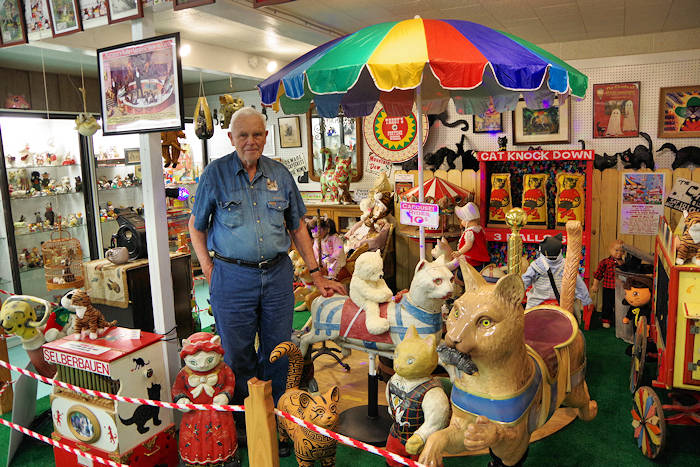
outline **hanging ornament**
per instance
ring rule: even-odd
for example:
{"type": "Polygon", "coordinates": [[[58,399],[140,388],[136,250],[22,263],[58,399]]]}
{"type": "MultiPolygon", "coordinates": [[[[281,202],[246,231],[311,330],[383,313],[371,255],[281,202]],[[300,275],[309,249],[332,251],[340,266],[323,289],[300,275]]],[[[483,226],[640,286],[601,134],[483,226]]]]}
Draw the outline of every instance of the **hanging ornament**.
{"type": "Polygon", "coordinates": [[[195,133],[198,138],[203,140],[211,138],[214,133],[214,128],[212,116],[204,91],[201,75],[200,73],[200,82],[199,95],[196,106],[193,119],[194,119],[195,133]]]}
{"type": "Polygon", "coordinates": [[[84,111],[78,114],[75,120],[76,125],[75,129],[82,135],[88,137],[93,135],[100,127],[93,115],[87,112],[86,93],[82,64],[81,65],[81,77],[82,87],[78,88],[82,96],[83,107],[84,111]]]}

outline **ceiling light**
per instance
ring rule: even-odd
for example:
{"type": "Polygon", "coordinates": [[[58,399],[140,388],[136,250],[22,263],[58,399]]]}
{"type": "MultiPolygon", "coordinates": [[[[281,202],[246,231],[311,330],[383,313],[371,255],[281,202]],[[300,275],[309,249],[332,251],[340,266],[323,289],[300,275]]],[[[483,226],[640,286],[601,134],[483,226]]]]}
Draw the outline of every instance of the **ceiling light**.
{"type": "Polygon", "coordinates": [[[180,47],[179,52],[179,53],[181,57],[185,57],[189,55],[191,51],[191,46],[188,44],[184,44],[180,47]]]}
{"type": "Polygon", "coordinates": [[[267,63],[267,71],[271,73],[277,70],[278,66],[277,62],[273,60],[267,63]]]}

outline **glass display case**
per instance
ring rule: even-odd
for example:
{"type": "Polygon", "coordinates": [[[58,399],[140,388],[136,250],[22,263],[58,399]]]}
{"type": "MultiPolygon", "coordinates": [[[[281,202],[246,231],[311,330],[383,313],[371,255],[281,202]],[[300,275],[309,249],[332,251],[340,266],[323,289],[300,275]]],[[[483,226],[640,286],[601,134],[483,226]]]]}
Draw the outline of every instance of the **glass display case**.
{"type": "Polygon", "coordinates": [[[316,113],[314,108],[307,112],[307,127],[309,144],[308,151],[308,158],[309,176],[311,180],[318,181],[325,170],[333,167],[334,161],[340,150],[341,146],[345,146],[351,155],[350,169],[351,173],[351,183],[361,180],[363,172],[363,151],[362,138],[359,133],[362,128],[362,119],[348,118],[341,115],[334,118],[323,118],[316,113]]]}
{"type": "MultiPolygon", "coordinates": [[[[4,220],[4,209],[3,207],[6,201],[3,196],[2,190],[0,190],[0,264],[4,265],[0,269],[0,289],[14,294],[14,289],[12,279],[12,272],[10,266],[10,255],[8,243],[8,238],[4,220]]],[[[7,298],[0,296],[1,301],[7,298]]]]}
{"type": "MultiPolygon", "coordinates": [[[[90,253],[86,215],[86,208],[82,180],[80,139],[72,119],[44,118],[38,114],[17,116],[0,116],[0,126],[9,190],[11,212],[3,215],[11,215],[16,251],[6,254],[16,255],[22,293],[40,297],[53,301],[62,294],[61,290],[48,290],[46,281],[41,250],[42,243],[58,236],[64,237],[69,236],[79,241],[84,256],[90,253]]],[[[1,232],[2,237],[6,236],[8,232],[1,232]]],[[[3,271],[2,281],[6,277],[3,271]]]]}

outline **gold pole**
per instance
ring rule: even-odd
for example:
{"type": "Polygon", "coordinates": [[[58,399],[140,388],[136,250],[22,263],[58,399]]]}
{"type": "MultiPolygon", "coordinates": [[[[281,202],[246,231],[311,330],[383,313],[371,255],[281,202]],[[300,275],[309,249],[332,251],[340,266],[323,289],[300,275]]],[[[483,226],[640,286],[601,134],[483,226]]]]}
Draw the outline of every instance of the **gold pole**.
{"type": "Polygon", "coordinates": [[[248,381],[249,395],[245,400],[245,415],[249,461],[250,465],[265,467],[279,467],[278,445],[276,431],[276,424],[274,410],[274,405],[271,393],[271,381],[261,381],[254,377],[248,381]]]}
{"type": "Polygon", "coordinates": [[[520,265],[523,249],[523,243],[520,234],[520,230],[526,225],[527,219],[527,214],[520,208],[513,208],[506,213],[506,224],[511,227],[511,234],[508,240],[508,249],[507,256],[508,274],[517,274],[519,277],[522,273],[520,270],[520,265]]]}

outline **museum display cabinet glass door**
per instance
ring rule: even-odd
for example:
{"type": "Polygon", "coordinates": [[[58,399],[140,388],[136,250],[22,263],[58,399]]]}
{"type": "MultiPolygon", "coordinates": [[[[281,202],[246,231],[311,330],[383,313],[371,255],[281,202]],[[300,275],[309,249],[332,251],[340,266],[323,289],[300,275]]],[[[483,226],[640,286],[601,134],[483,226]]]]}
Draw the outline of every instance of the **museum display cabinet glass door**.
{"type": "Polygon", "coordinates": [[[29,112],[1,112],[0,117],[0,131],[5,166],[2,195],[10,198],[3,204],[4,230],[0,235],[8,239],[1,242],[7,250],[6,254],[0,245],[0,254],[7,257],[10,268],[3,267],[2,280],[7,280],[6,269],[10,269],[14,278],[13,291],[54,301],[66,291],[61,289],[49,290],[46,283],[41,248],[43,243],[53,238],[70,236],[80,242],[83,260],[89,260],[94,248],[91,242],[89,225],[90,199],[85,197],[89,184],[86,169],[82,164],[86,141],[75,131],[74,114],[51,114],[49,119],[45,114],[29,112]]]}

